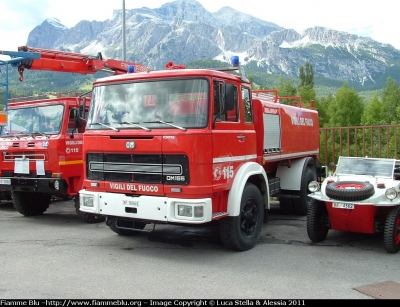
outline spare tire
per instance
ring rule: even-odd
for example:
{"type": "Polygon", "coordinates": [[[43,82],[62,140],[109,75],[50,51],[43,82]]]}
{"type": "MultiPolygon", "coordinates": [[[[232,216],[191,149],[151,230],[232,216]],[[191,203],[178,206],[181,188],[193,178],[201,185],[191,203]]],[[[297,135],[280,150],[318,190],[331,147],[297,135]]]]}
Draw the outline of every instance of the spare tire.
{"type": "Polygon", "coordinates": [[[374,186],[371,184],[366,182],[348,181],[338,181],[336,182],[328,183],[326,187],[326,195],[330,198],[338,200],[347,201],[359,201],[367,199],[374,195],[375,191],[374,190],[374,186]]]}

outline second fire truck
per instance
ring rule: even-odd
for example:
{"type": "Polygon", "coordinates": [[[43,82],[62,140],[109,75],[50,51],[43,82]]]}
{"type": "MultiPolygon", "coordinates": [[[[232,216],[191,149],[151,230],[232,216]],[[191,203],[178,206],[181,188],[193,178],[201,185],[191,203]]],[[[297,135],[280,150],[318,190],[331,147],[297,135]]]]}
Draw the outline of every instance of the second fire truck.
{"type": "MultiPolygon", "coordinates": [[[[82,95],[71,94],[65,95],[59,94],[48,97],[34,97],[11,99],[8,105],[8,124],[2,127],[2,132],[0,138],[0,149],[2,153],[0,157],[0,190],[6,195],[11,194],[14,206],[20,213],[26,216],[40,215],[45,212],[54,196],[66,199],[75,197],[75,205],[77,213],[82,220],[89,223],[104,221],[104,217],[97,214],[81,212],[79,208],[79,199],[77,195],[82,186],[84,168],[83,155],[83,133],[85,129],[90,97],[90,92],[82,95]]],[[[140,64],[109,59],[105,61],[99,53],[97,56],[22,46],[18,48],[18,52],[8,51],[1,51],[0,53],[11,57],[10,63],[17,67],[22,81],[24,69],[53,71],[83,74],[93,74],[99,71],[103,71],[113,74],[126,74],[129,65],[139,71],[146,71],[147,67],[140,64]]]]}

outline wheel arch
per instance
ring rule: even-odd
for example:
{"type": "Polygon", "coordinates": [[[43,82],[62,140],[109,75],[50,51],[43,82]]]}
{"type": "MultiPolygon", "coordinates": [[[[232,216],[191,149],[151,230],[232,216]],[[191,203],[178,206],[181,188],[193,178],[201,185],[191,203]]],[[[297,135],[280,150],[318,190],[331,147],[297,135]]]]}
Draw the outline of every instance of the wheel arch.
{"type": "Polygon", "coordinates": [[[318,175],[317,168],[317,164],[316,160],[312,157],[305,157],[297,159],[290,160],[290,167],[288,167],[288,163],[280,163],[277,170],[277,175],[280,179],[280,185],[281,189],[286,190],[293,190],[300,191],[302,185],[302,181],[303,175],[307,168],[311,168],[314,173],[318,175]]]}
{"type": "Polygon", "coordinates": [[[238,216],[240,211],[240,207],[241,199],[243,192],[245,186],[248,181],[256,185],[260,190],[263,200],[264,208],[269,210],[270,206],[268,180],[268,179],[264,169],[262,166],[254,162],[249,162],[242,165],[239,169],[236,174],[228,196],[227,212],[229,213],[229,216],[238,216]]]}

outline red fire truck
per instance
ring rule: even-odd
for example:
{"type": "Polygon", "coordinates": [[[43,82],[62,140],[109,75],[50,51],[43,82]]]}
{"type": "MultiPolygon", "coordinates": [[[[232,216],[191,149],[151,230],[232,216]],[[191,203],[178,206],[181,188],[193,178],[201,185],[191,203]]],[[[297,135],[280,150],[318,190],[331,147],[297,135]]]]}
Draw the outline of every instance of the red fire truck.
{"type": "Polygon", "coordinates": [[[285,211],[306,215],[310,202],[308,183],[317,179],[324,169],[316,158],[319,152],[319,124],[317,111],[296,106],[280,104],[277,92],[265,90],[252,91],[251,84],[246,77],[237,57],[233,57],[233,66],[223,69],[185,69],[183,65],[166,64],[166,70],[114,76],[98,79],[94,84],[83,145],[85,168],[83,188],[80,192],[80,210],[87,213],[99,214],[106,217],[106,222],[110,229],[120,235],[132,235],[140,231],[151,231],[156,224],[198,225],[218,221],[222,240],[228,248],[241,251],[253,248],[259,237],[264,217],[270,207],[271,197],[278,197],[285,211]],[[154,225],[149,230],[147,224],[154,225]]]}
{"type": "MultiPolygon", "coordinates": [[[[77,113],[85,95],[74,97],[70,94],[64,98],[60,93],[59,97],[51,97],[34,100],[30,97],[14,99],[8,104],[8,125],[3,127],[0,139],[0,149],[2,153],[0,157],[1,172],[0,177],[0,190],[11,191],[14,207],[22,214],[26,216],[38,215],[44,213],[49,206],[53,195],[63,199],[76,196],[81,188],[83,162],[82,155],[83,133],[86,125],[79,118],[84,118],[84,114],[79,117],[77,113]]],[[[87,222],[93,222],[104,220],[99,215],[79,213],[80,218],[87,222]]],[[[87,114],[88,106],[87,102],[85,110],[87,114]]]]}
{"type": "MultiPolygon", "coordinates": [[[[75,197],[75,207],[80,218],[87,223],[105,221],[103,216],[79,211],[79,198],[76,197],[82,186],[84,164],[82,151],[83,133],[85,129],[89,103],[90,92],[82,95],[74,95],[66,97],[60,93],[57,97],[34,97],[11,99],[8,105],[8,124],[2,127],[2,132],[0,138],[0,163],[1,167],[0,180],[0,188],[4,193],[11,192],[14,207],[23,215],[28,216],[43,214],[49,206],[52,196],[64,198],[75,197]]],[[[18,52],[4,51],[0,53],[13,57],[11,61],[18,69],[20,73],[20,81],[23,81],[23,69],[70,72],[82,74],[93,74],[98,71],[106,71],[113,74],[126,73],[130,64],[138,71],[148,69],[139,64],[114,60],[103,60],[101,54],[94,57],[83,54],[41,49],[24,46],[18,48],[18,52]],[[32,53],[38,56],[31,58],[32,53]]]]}

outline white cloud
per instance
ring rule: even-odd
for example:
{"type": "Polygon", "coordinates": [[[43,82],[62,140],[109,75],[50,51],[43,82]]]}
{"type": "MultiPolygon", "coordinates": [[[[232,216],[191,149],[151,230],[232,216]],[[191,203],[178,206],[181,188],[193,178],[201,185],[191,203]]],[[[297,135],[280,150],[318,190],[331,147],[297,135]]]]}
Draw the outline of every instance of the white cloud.
{"type": "Polygon", "coordinates": [[[49,5],[47,0],[36,1],[24,0],[0,0],[0,27],[3,31],[7,32],[20,31],[26,29],[32,28],[37,25],[41,23],[46,17],[48,12],[49,5]]]}

